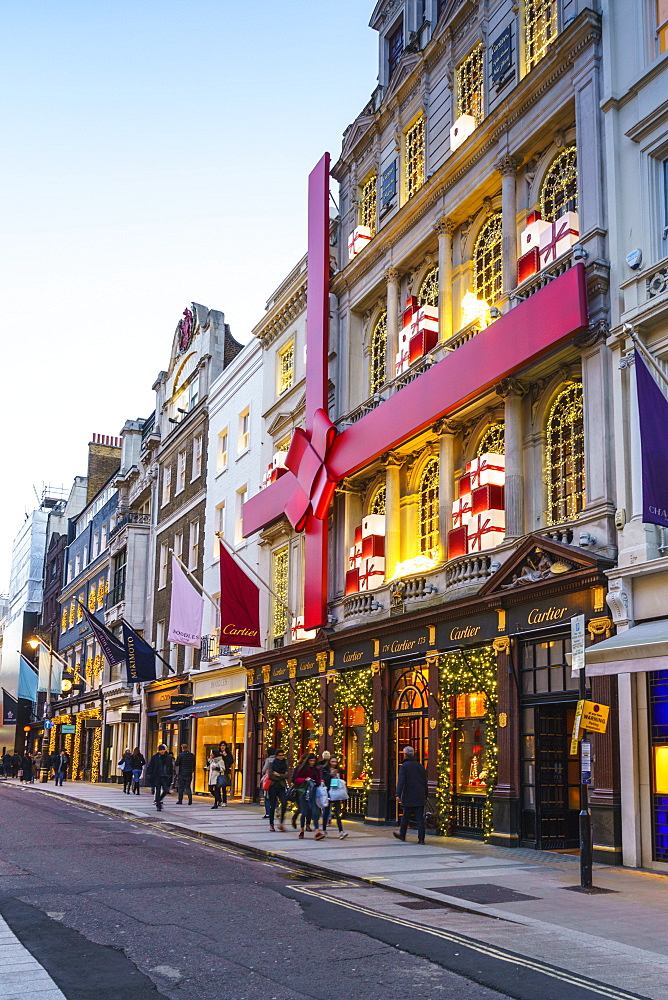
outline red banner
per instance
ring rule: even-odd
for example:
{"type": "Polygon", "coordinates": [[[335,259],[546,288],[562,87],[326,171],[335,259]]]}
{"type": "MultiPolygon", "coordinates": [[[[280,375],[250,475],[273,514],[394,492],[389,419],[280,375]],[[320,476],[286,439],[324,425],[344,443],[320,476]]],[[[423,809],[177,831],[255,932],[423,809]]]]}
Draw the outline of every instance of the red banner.
{"type": "Polygon", "coordinates": [[[237,564],[225,546],[220,543],[220,603],[221,621],[220,642],[238,646],[260,647],[262,643],[260,637],[259,589],[237,564]]]}

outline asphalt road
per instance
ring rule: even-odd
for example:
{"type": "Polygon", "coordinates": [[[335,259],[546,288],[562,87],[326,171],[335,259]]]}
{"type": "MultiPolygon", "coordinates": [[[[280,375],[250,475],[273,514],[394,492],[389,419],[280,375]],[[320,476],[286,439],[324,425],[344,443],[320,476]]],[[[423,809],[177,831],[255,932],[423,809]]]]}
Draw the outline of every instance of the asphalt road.
{"type": "Polygon", "coordinates": [[[2,786],[0,790],[0,914],[69,1000],[146,1000],[163,996],[180,1000],[311,1000],[400,1000],[414,996],[427,1000],[496,1000],[505,996],[526,1000],[616,1000],[623,995],[562,978],[557,970],[531,968],[508,953],[476,948],[476,940],[431,933],[406,912],[406,919],[387,919],[367,907],[329,899],[322,877],[310,877],[291,868],[166,832],[155,825],[122,819],[21,788],[2,786]]]}

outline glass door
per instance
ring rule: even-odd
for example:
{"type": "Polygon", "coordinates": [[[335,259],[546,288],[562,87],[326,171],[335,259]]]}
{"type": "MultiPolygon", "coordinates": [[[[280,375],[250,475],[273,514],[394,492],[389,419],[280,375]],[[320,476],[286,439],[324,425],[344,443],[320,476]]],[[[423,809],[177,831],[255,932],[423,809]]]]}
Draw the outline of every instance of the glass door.
{"type": "Polygon", "coordinates": [[[404,759],[403,748],[407,746],[413,747],[416,759],[426,768],[428,764],[428,688],[426,676],[419,667],[400,668],[394,673],[389,732],[390,736],[388,778],[388,820],[395,821],[401,817],[401,806],[395,799],[398,777],[398,770],[404,759]]]}
{"type": "Polygon", "coordinates": [[[579,846],[578,816],[579,812],[579,762],[577,757],[570,757],[570,740],[575,714],[575,703],[530,706],[524,709],[524,720],[522,774],[522,843],[540,850],[567,850],[579,846]]]}

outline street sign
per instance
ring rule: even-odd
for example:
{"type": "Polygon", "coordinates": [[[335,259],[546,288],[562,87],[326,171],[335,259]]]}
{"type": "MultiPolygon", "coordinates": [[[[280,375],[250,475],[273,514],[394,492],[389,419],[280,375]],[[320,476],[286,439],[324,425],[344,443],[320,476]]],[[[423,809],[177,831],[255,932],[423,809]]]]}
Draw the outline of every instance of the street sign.
{"type": "Polygon", "coordinates": [[[49,729],[52,728],[53,724],[51,720],[47,719],[45,719],[43,724],[45,729],[49,729]]]}
{"type": "Polygon", "coordinates": [[[585,663],[585,616],[583,614],[571,617],[571,672],[573,677],[579,676],[579,672],[584,669],[585,663]]]}
{"type": "Polygon", "coordinates": [[[584,738],[581,743],[581,784],[586,785],[592,785],[591,749],[591,743],[588,739],[584,738]]]}
{"type": "Polygon", "coordinates": [[[582,715],[585,703],[584,700],[579,700],[577,704],[573,730],[570,751],[570,755],[577,755],[579,741],[581,737],[580,731],[582,715]]]}
{"type": "Polygon", "coordinates": [[[69,724],[63,724],[61,727],[61,734],[74,734],[76,730],[76,726],[69,724]]]}
{"type": "Polygon", "coordinates": [[[585,700],[581,718],[581,729],[601,733],[606,733],[609,712],[610,710],[608,706],[585,700]]]}

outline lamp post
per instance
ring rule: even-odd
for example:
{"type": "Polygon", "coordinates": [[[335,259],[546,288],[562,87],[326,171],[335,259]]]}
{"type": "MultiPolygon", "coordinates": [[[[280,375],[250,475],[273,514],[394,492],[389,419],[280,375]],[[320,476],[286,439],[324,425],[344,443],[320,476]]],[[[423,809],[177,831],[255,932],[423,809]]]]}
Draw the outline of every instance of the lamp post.
{"type": "Polygon", "coordinates": [[[49,665],[46,696],[43,719],[44,723],[41,752],[42,753],[39,780],[42,784],[48,782],[49,772],[48,760],[50,737],[50,728],[45,725],[50,715],[53,660],[54,655],[66,668],[70,668],[65,660],[56,653],[48,642],[41,636],[37,634],[27,642],[34,651],[38,649],[41,644],[49,653],[49,665]]]}

